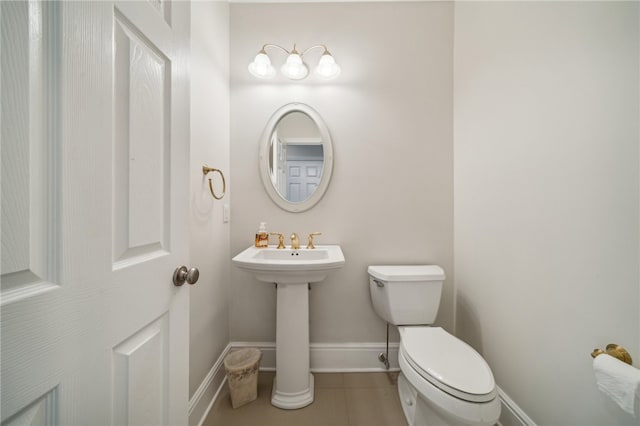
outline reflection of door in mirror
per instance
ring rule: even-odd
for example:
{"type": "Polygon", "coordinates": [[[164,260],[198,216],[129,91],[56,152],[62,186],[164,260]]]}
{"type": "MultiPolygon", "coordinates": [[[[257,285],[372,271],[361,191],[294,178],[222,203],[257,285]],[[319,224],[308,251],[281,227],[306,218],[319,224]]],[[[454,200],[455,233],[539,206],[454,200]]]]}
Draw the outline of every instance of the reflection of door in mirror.
{"type": "Polygon", "coordinates": [[[324,158],[323,142],[316,124],[308,115],[296,111],[286,115],[281,119],[272,135],[270,146],[269,162],[270,176],[273,185],[281,196],[290,202],[302,202],[311,196],[319,184],[322,177],[324,158]]]}
{"type": "Polygon", "coordinates": [[[301,145],[287,144],[286,158],[285,162],[286,178],[286,200],[293,202],[300,202],[306,200],[315,190],[319,184],[322,172],[323,160],[323,150],[322,145],[317,144],[309,145],[301,145]]]}

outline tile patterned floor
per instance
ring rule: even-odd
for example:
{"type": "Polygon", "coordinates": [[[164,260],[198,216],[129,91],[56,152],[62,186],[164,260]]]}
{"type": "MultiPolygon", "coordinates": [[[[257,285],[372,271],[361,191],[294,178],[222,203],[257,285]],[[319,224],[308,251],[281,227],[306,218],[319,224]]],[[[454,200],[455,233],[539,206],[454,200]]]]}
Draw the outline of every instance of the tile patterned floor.
{"type": "Polygon", "coordinates": [[[314,403],[301,409],[293,410],[284,410],[273,407],[270,403],[271,389],[274,373],[270,372],[261,372],[259,376],[258,391],[258,399],[237,409],[232,408],[228,389],[226,384],[202,426],[406,426],[396,387],[397,373],[314,373],[315,381],[315,396],[314,403]]]}

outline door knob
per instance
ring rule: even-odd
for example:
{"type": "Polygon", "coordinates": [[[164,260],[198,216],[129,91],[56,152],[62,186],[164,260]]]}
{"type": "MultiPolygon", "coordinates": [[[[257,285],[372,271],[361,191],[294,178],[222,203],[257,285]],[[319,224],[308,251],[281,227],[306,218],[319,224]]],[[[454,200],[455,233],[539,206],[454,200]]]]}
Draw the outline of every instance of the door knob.
{"type": "Polygon", "coordinates": [[[199,270],[196,268],[187,269],[187,266],[181,266],[176,268],[173,275],[173,282],[175,286],[182,286],[186,282],[190,284],[194,284],[198,281],[199,277],[199,270]]]}

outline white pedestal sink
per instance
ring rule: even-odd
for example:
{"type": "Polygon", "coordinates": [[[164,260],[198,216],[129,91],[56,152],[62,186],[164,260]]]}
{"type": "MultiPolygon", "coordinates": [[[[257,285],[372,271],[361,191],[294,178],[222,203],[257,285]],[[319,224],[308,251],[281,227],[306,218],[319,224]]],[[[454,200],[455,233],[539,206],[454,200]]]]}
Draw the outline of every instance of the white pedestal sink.
{"type": "Polygon", "coordinates": [[[284,409],[296,409],[312,404],[314,396],[314,379],[310,371],[309,338],[309,311],[308,284],[323,281],[330,272],[343,266],[346,261],[339,245],[320,245],[313,249],[278,249],[274,247],[262,248],[250,247],[233,258],[233,263],[242,269],[252,272],[258,281],[277,284],[276,349],[276,376],[274,380],[271,404],[284,409]]]}

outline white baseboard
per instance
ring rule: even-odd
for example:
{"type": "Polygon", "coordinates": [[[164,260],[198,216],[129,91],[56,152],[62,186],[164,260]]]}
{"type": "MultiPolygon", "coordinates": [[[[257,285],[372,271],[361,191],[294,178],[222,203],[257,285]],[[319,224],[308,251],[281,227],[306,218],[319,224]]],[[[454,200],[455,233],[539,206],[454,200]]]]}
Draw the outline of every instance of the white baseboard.
{"type": "Polygon", "coordinates": [[[233,347],[229,343],[222,352],[205,378],[198,388],[189,402],[189,426],[199,426],[202,424],[214,403],[222,386],[226,380],[226,376],[224,368],[223,360],[233,347]]]}
{"type": "Polygon", "coordinates": [[[501,407],[500,424],[503,426],[536,426],[535,422],[499,387],[497,387],[498,393],[501,403],[501,407]]]}
{"type": "MultiPolygon", "coordinates": [[[[314,372],[365,372],[386,371],[384,364],[378,359],[379,353],[387,351],[384,343],[338,343],[334,344],[320,343],[310,344],[311,370],[314,372]]],[[[388,358],[391,370],[399,370],[398,357],[398,343],[389,345],[389,351],[388,358]]]]}
{"type": "MultiPolygon", "coordinates": [[[[385,367],[378,359],[379,354],[386,351],[385,343],[311,343],[310,348],[310,366],[312,372],[365,372],[386,371],[385,367]]],[[[260,370],[265,371],[275,371],[275,342],[231,342],[232,350],[247,347],[254,347],[260,349],[263,354],[260,370]]],[[[398,344],[389,344],[389,361],[391,370],[399,370],[398,357],[398,344]]]]}
{"type": "MultiPolygon", "coordinates": [[[[379,354],[386,351],[385,343],[316,343],[310,345],[310,351],[311,371],[320,373],[339,372],[381,372],[386,371],[385,367],[378,359],[379,354]]],[[[260,349],[263,354],[260,367],[260,371],[275,371],[275,342],[230,342],[221,354],[189,402],[189,426],[201,426],[216,400],[226,380],[223,361],[229,352],[239,349],[249,347],[260,349]]],[[[502,406],[502,410],[499,423],[503,426],[537,426],[533,421],[503,390],[498,387],[498,393],[502,406]]],[[[395,371],[399,370],[398,359],[398,343],[389,344],[389,354],[390,370],[395,371]]]]}

